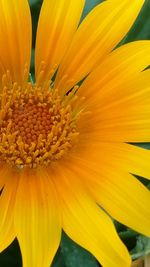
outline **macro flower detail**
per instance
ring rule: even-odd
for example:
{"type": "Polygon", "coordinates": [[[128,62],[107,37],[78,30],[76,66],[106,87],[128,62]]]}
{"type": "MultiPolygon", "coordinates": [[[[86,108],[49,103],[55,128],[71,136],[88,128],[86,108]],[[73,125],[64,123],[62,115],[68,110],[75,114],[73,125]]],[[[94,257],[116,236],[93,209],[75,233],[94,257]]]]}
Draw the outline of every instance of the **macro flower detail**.
{"type": "Polygon", "coordinates": [[[150,212],[149,208],[150,194],[148,190],[134,175],[138,175],[150,179],[150,151],[141,148],[131,143],[150,142],[150,72],[147,68],[150,63],[150,41],[137,41],[115,48],[127,33],[137,17],[144,3],[144,0],[108,0],[98,5],[80,22],[85,1],[44,0],[41,9],[37,31],[35,54],[35,82],[31,81],[29,73],[31,53],[31,18],[28,0],[0,0],[0,147],[0,252],[9,246],[13,240],[17,237],[21,250],[23,267],[50,267],[60,243],[62,228],[70,238],[93,254],[103,267],[131,267],[131,261],[128,251],[118,236],[111,217],[145,235],[150,236],[150,212]]]}
{"type": "Polygon", "coordinates": [[[45,87],[32,86],[29,82],[24,89],[24,91],[11,81],[9,73],[3,76],[3,93],[1,99],[1,114],[0,147],[1,162],[5,163],[6,162],[11,166],[16,166],[19,168],[29,167],[34,168],[42,164],[48,165],[52,161],[60,159],[67,150],[72,147],[74,140],[78,134],[76,130],[76,118],[72,114],[71,105],[65,101],[62,101],[58,94],[57,90],[50,92],[49,84],[45,87]]]}

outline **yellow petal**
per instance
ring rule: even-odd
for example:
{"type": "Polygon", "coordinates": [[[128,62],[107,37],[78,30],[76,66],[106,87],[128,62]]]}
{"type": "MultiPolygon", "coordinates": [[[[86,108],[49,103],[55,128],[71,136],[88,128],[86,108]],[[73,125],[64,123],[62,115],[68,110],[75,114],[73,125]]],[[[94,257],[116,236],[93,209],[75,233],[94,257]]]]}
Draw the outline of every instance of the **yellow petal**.
{"type": "Polygon", "coordinates": [[[123,244],[118,237],[112,222],[108,216],[96,205],[84,187],[79,181],[77,176],[73,172],[69,170],[68,166],[61,166],[54,170],[56,174],[55,180],[60,200],[60,207],[62,211],[62,220],[63,228],[70,238],[83,247],[91,252],[99,261],[104,267],[119,267],[117,266],[126,267],[130,267],[130,258],[128,253],[126,249],[123,244]]]}
{"type": "Polygon", "coordinates": [[[41,63],[44,61],[46,65],[44,72],[44,79],[51,78],[61,61],[73,37],[74,32],[75,32],[79,22],[82,12],[84,6],[85,0],[79,0],[75,1],[71,0],[65,1],[67,0],[61,0],[57,1],[53,0],[49,1],[50,0],[44,0],[43,3],[40,16],[38,28],[37,32],[36,49],[35,55],[36,59],[35,68],[36,66],[36,76],[38,81],[41,68],[41,63]]]}
{"type": "Polygon", "coordinates": [[[1,60],[0,69],[0,73],[1,75],[8,70],[10,71],[13,81],[18,81],[16,82],[22,83],[24,79],[24,74],[25,66],[26,64],[26,72],[28,72],[30,63],[31,43],[31,17],[30,12],[29,5],[27,0],[1,0],[0,3],[0,62],[1,60]]]}
{"type": "Polygon", "coordinates": [[[110,0],[106,1],[99,5],[87,16],[78,29],[75,35],[72,43],[67,53],[64,58],[57,75],[56,80],[56,85],[61,91],[63,93],[74,85],[81,80],[98,65],[105,57],[119,42],[126,34],[135,20],[145,0],[132,0],[134,1],[126,0],[122,1],[118,0],[110,0]]]}
{"type": "Polygon", "coordinates": [[[150,236],[150,211],[149,207],[150,199],[150,194],[149,190],[140,183],[136,178],[129,174],[122,171],[117,171],[117,168],[112,169],[108,168],[103,175],[101,173],[101,177],[93,175],[91,185],[89,182],[89,187],[95,197],[96,201],[114,218],[120,222],[137,231],[145,235],[150,236]]]}
{"type": "MultiPolygon", "coordinates": [[[[106,156],[107,154],[107,167],[110,162],[113,162],[113,165],[120,170],[124,171],[150,179],[150,151],[136,146],[123,143],[103,143],[97,150],[98,153],[95,153],[95,158],[97,157],[98,158],[100,153],[98,151],[100,148],[101,150],[101,158],[104,152],[106,156]]],[[[98,145],[95,145],[95,150],[97,146],[98,145]]]]}
{"type": "Polygon", "coordinates": [[[124,170],[124,171],[150,179],[150,151],[136,146],[123,143],[101,143],[100,145],[96,144],[91,148],[93,151],[93,156],[91,151],[90,149],[90,153],[89,162],[90,160],[94,162],[103,158],[103,154],[106,154],[105,161],[107,167],[111,162],[112,166],[113,166],[119,169],[119,171],[124,170]]]}
{"type": "Polygon", "coordinates": [[[95,116],[89,115],[88,119],[85,124],[81,129],[85,134],[85,140],[96,142],[136,142],[134,143],[143,142],[150,142],[150,113],[149,106],[140,105],[136,105],[133,109],[130,110],[130,106],[127,105],[125,111],[125,106],[117,110],[118,112],[115,118],[105,118],[102,112],[100,117],[97,112],[97,117],[95,116]],[[120,116],[118,115],[120,110],[120,116]],[[129,109],[129,111],[126,110],[129,109]]]}
{"type": "Polygon", "coordinates": [[[14,212],[15,198],[17,189],[18,181],[18,175],[17,177],[13,171],[11,171],[11,172],[7,170],[7,177],[5,177],[5,185],[3,189],[2,193],[0,197],[0,251],[1,251],[8,247],[10,244],[14,239],[16,235],[15,236],[14,225],[14,212]]]}
{"type": "MultiPolygon", "coordinates": [[[[110,155],[117,154],[117,146],[115,152],[115,143],[112,147],[110,142],[110,149],[111,150],[105,149],[105,145],[109,145],[103,143],[101,147],[97,145],[97,148],[93,146],[93,151],[92,153],[92,149],[84,151],[85,154],[82,153],[82,155],[74,157],[71,156],[62,164],[67,167],[65,169],[66,176],[70,177],[69,183],[71,183],[72,188],[78,191],[74,184],[74,180],[79,180],[83,182],[85,189],[88,185],[89,190],[91,191],[96,202],[102,207],[114,218],[124,224],[145,235],[150,236],[150,211],[149,207],[150,199],[150,191],[128,172],[130,172],[129,161],[131,161],[131,168],[135,168],[135,165],[138,170],[137,164],[140,164],[139,168],[143,166],[140,163],[140,157],[142,162],[142,157],[144,154],[144,149],[142,154],[137,153],[137,156],[141,155],[137,162],[133,158],[135,154],[134,152],[133,157],[130,154],[127,161],[127,151],[122,149],[122,155],[118,153],[118,158],[110,155]],[[127,163],[127,167],[123,166],[127,163]]],[[[62,183],[59,178],[58,184],[63,189],[62,183]]],[[[70,188],[64,192],[70,192],[70,194],[73,194],[70,188]]],[[[128,153],[132,153],[132,145],[130,150],[128,147],[128,153]]],[[[71,203],[71,198],[70,200],[66,203],[71,203]]],[[[148,167],[148,161],[147,163],[147,169],[148,167]]],[[[63,169],[61,166],[61,172],[63,169]]],[[[120,148],[122,145],[120,143],[120,148]]],[[[61,177],[61,173],[59,176],[61,177]]],[[[144,162],[143,165],[144,168],[144,162]]],[[[58,172],[58,166],[57,169],[58,172]]]]}
{"type": "Polygon", "coordinates": [[[59,245],[61,233],[60,222],[57,205],[57,201],[54,187],[50,179],[46,175],[42,169],[42,171],[38,170],[38,172],[29,170],[24,172],[21,177],[17,194],[16,199],[16,203],[14,221],[16,234],[20,245],[23,261],[23,267],[49,267],[51,263],[59,245]]]}
{"type": "MultiPolygon", "coordinates": [[[[85,93],[85,100],[82,106],[83,108],[91,111],[86,120],[83,119],[80,124],[80,132],[84,132],[86,138],[96,140],[100,142],[104,141],[127,142],[150,142],[150,110],[149,106],[150,100],[150,70],[145,71],[140,73],[135,76],[131,76],[130,80],[124,81],[123,77],[120,85],[117,77],[111,82],[106,83],[106,85],[102,86],[99,91],[95,91],[95,94],[90,96],[86,96],[86,90],[85,93]]],[[[81,108],[80,101],[79,101],[77,109],[81,108]]],[[[82,95],[84,95],[82,90],[81,95],[79,91],[80,100],[82,95]]]]}
{"type": "Polygon", "coordinates": [[[143,81],[140,83],[140,79],[144,79],[148,82],[149,73],[143,75],[138,77],[139,72],[143,70],[149,65],[150,61],[150,41],[137,41],[130,43],[126,44],[115,50],[101,63],[97,69],[92,72],[82,84],[79,90],[79,97],[86,96],[86,106],[98,103],[101,99],[101,105],[105,105],[109,101],[110,103],[113,96],[115,100],[120,99],[120,94],[123,97],[127,97],[128,95],[136,92],[136,90],[141,90],[143,85],[144,90],[145,82],[143,81]],[[140,84],[140,88],[137,88],[138,84],[140,84]],[[132,88],[127,88],[132,84],[132,88]],[[136,79],[138,78],[138,81],[137,83],[136,79]]]}
{"type": "Polygon", "coordinates": [[[4,186],[6,181],[7,181],[7,177],[9,172],[7,166],[3,164],[0,164],[0,192],[1,190],[4,186]]]}
{"type": "Polygon", "coordinates": [[[89,140],[83,137],[83,140],[79,139],[78,149],[73,153],[68,154],[66,161],[72,166],[76,166],[76,162],[84,165],[80,168],[84,169],[86,165],[104,172],[111,167],[116,168],[119,172],[122,171],[127,172],[150,179],[150,151],[133,145],[123,143],[115,142],[114,143],[110,142],[96,142],[93,140],[89,140]]]}

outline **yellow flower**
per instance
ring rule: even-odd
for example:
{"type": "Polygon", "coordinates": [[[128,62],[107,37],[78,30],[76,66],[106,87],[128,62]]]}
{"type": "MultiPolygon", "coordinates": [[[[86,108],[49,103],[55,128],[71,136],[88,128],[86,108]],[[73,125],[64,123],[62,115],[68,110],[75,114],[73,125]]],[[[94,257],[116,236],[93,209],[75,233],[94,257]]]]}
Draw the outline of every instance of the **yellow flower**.
{"type": "Polygon", "coordinates": [[[150,152],[128,143],[150,141],[150,70],[144,70],[150,63],[150,41],[139,41],[127,44],[111,52],[126,34],[136,18],[145,0],[109,0],[97,6],[84,20],[78,27],[85,0],[44,0],[40,15],[37,33],[35,56],[35,68],[36,84],[27,81],[29,71],[31,47],[31,17],[27,0],[0,0],[0,81],[1,99],[0,122],[0,187],[2,191],[0,199],[0,251],[4,249],[17,237],[21,249],[23,260],[23,267],[49,267],[60,243],[61,228],[76,242],[93,254],[104,267],[129,267],[131,263],[129,254],[117,234],[109,215],[126,225],[150,237],[150,193],[132,174],[140,175],[150,179],[150,152]],[[52,79],[57,70],[56,80],[52,79]],[[81,87],[77,86],[82,79],[81,87]]]}

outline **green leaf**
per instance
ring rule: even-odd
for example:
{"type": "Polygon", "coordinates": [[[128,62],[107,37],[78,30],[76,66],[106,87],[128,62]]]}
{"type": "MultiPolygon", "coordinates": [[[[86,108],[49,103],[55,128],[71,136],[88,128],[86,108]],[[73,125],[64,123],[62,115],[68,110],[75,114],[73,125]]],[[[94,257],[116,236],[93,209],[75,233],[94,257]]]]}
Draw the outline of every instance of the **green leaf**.
{"type": "Polygon", "coordinates": [[[126,231],[123,231],[119,232],[119,235],[124,244],[127,246],[128,250],[131,250],[135,247],[136,243],[136,237],[138,236],[138,232],[137,234],[136,232],[132,230],[127,228],[126,231]]]}
{"type": "Polygon", "coordinates": [[[22,266],[21,261],[21,254],[19,248],[19,246],[17,240],[15,240],[9,247],[0,253],[0,266],[3,267],[20,267],[22,266]]]}
{"type": "Polygon", "coordinates": [[[82,21],[85,16],[97,5],[103,1],[104,0],[86,0],[85,6],[83,12],[81,20],[82,21]]]}
{"type": "Polygon", "coordinates": [[[122,44],[137,40],[139,40],[150,39],[150,0],[145,0],[145,2],[141,11],[135,22],[129,32],[126,36],[122,41],[120,44],[122,44]]]}
{"type": "Polygon", "coordinates": [[[66,266],[67,267],[98,267],[99,265],[94,257],[89,253],[85,250],[79,246],[77,245],[64,234],[63,233],[61,245],[61,250],[66,266]]]}
{"type": "Polygon", "coordinates": [[[147,149],[149,150],[150,148],[150,143],[139,143],[138,146],[142,148],[147,149]]]}
{"type": "Polygon", "coordinates": [[[29,0],[30,7],[31,6],[38,4],[37,3],[41,1],[42,0],[29,0]]]}
{"type": "Polygon", "coordinates": [[[52,266],[53,267],[66,267],[63,257],[63,255],[61,253],[60,248],[59,248],[53,261],[52,266]]]}
{"type": "Polygon", "coordinates": [[[137,238],[137,240],[135,248],[131,251],[131,255],[133,260],[148,254],[149,252],[150,254],[150,238],[140,235],[137,238]]]}

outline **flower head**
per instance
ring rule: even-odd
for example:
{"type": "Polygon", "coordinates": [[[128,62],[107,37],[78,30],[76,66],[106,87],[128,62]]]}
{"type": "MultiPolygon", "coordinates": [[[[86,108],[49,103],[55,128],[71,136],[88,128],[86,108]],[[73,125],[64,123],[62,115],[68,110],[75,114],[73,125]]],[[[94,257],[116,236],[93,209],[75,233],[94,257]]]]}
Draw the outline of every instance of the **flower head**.
{"type": "Polygon", "coordinates": [[[0,202],[0,251],[4,249],[17,237],[21,249],[23,261],[23,267],[47,267],[51,264],[60,242],[62,229],[76,242],[92,253],[104,267],[130,267],[130,257],[125,247],[118,236],[110,216],[141,233],[150,236],[150,211],[148,205],[150,198],[150,193],[133,175],[140,175],[150,179],[150,152],[128,143],[150,142],[150,111],[149,107],[150,93],[150,71],[146,69],[150,62],[150,41],[137,41],[113,50],[126,34],[136,18],[144,2],[143,0],[108,0],[94,8],[79,26],[80,19],[85,1],[44,0],[42,5],[37,32],[35,55],[35,83],[28,81],[29,73],[31,46],[31,19],[28,0],[0,0],[0,6],[0,110],[0,187],[1,191],[0,202]]]}

